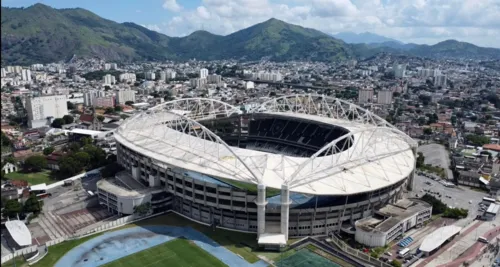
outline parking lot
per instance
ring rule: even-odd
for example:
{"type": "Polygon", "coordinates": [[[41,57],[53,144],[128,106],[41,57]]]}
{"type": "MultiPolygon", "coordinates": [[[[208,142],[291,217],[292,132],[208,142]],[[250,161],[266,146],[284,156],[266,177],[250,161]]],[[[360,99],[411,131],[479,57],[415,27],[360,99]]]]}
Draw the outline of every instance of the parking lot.
{"type": "Polygon", "coordinates": [[[429,164],[433,166],[438,166],[444,169],[448,179],[453,179],[453,173],[449,168],[450,164],[449,153],[443,145],[437,144],[429,144],[418,147],[418,152],[422,152],[425,158],[424,164],[429,164]]]}
{"type": "Polygon", "coordinates": [[[465,187],[447,187],[440,183],[424,176],[419,175],[415,175],[414,186],[414,191],[408,194],[410,197],[414,197],[418,194],[419,197],[425,194],[424,190],[429,190],[436,193],[430,194],[439,199],[448,206],[467,209],[469,210],[469,214],[466,220],[469,221],[476,217],[479,203],[481,202],[483,197],[488,197],[488,194],[483,192],[475,191],[465,187]],[[438,196],[440,193],[441,197],[438,196]]]}

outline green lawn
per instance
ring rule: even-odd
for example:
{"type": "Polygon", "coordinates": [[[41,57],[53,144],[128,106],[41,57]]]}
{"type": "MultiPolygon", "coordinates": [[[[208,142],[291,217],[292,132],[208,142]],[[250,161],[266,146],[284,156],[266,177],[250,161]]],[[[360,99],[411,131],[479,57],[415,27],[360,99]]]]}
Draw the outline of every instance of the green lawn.
{"type": "Polygon", "coordinates": [[[59,181],[53,177],[50,171],[48,171],[44,170],[44,171],[33,173],[23,173],[17,172],[9,173],[5,175],[6,178],[12,180],[27,180],[30,185],[34,185],[44,183],[49,184],[59,181]]]}
{"type": "MultiPolygon", "coordinates": [[[[218,229],[214,231],[209,227],[191,221],[173,213],[159,216],[136,223],[138,225],[165,225],[185,227],[188,226],[199,231],[234,253],[239,255],[249,262],[254,263],[260,260],[256,255],[258,246],[257,243],[256,234],[250,234],[237,232],[218,229]]],[[[125,227],[130,227],[135,225],[128,225],[125,227]]]]}
{"type": "Polygon", "coordinates": [[[157,246],[122,258],[107,264],[103,265],[103,267],[159,267],[161,266],[176,267],[202,266],[207,267],[220,267],[227,266],[219,260],[190,241],[183,239],[176,239],[157,246]]]}
{"type": "Polygon", "coordinates": [[[349,266],[353,265],[340,265],[312,251],[307,248],[303,248],[293,254],[283,258],[274,265],[280,267],[287,267],[334,267],[349,266]]]}
{"type": "Polygon", "coordinates": [[[84,238],[73,240],[63,242],[49,247],[48,254],[43,257],[40,261],[30,267],[43,267],[54,266],[57,262],[63,256],[69,251],[75,247],[101,234],[102,233],[97,233],[99,234],[92,235],[84,238]]]}

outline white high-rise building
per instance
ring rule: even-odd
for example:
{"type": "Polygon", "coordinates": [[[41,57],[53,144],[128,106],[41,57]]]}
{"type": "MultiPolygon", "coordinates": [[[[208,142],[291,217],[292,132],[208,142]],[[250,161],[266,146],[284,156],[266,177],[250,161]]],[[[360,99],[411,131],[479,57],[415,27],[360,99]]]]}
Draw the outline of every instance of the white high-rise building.
{"type": "Polygon", "coordinates": [[[207,79],[205,78],[201,79],[203,78],[193,78],[191,79],[190,80],[190,85],[195,88],[199,88],[203,86],[207,83],[207,79]]]}
{"type": "Polygon", "coordinates": [[[204,68],[202,68],[201,70],[200,68],[199,77],[200,79],[207,78],[208,74],[208,69],[204,68]]]}
{"type": "Polygon", "coordinates": [[[207,82],[210,84],[220,84],[222,80],[221,75],[218,75],[214,74],[212,75],[208,75],[207,78],[207,82]]]}
{"type": "Polygon", "coordinates": [[[116,79],[114,75],[109,74],[105,74],[107,75],[103,76],[103,81],[104,85],[111,85],[116,83],[116,79]]]}
{"type": "Polygon", "coordinates": [[[165,71],[160,71],[159,75],[160,73],[160,81],[166,81],[167,77],[167,75],[165,71]]]}
{"type": "Polygon", "coordinates": [[[84,105],[87,106],[92,106],[93,104],[94,99],[99,97],[103,97],[105,96],[105,92],[100,90],[91,90],[91,91],[84,93],[83,97],[84,99],[84,105]]]}
{"type": "Polygon", "coordinates": [[[382,91],[378,91],[377,98],[377,102],[378,104],[382,104],[387,105],[392,103],[392,98],[393,94],[392,91],[388,90],[380,90],[382,91]]]}
{"type": "Polygon", "coordinates": [[[372,88],[363,88],[358,91],[358,103],[363,104],[361,103],[365,103],[372,102],[374,94],[374,92],[372,88]]]}
{"type": "Polygon", "coordinates": [[[437,86],[441,86],[442,88],[446,88],[447,84],[447,75],[443,75],[441,74],[434,77],[434,85],[437,86]]]}
{"type": "Polygon", "coordinates": [[[62,118],[63,116],[68,114],[67,104],[67,100],[66,95],[53,95],[51,96],[44,96],[33,98],[28,98],[26,101],[26,108],[28,115],[29,122],[28,123],[30,128],[36,128],[41,127],[47,125],[49,117],[56,118],[62,118]]]}
{"type": "Polygon", "coordinates": [[[127,101],[130,101],[135,102],[135,91],[133,90],[120,90],[116,91],[116,103],[120,105],[124,105],[127,101]]]}
{"type": "Polygon", "coordinates": [[[31,71],[28,69],[23,69],[21,73],[21,79],[24,81],[31,81],[31,71]]]}
{"type": "Polygon", "coordinates": [[[122,82],[132,82],[132,83],[136,81],[136,74],[134,73],[123,73],[119,75],[119,81],[122,82]]]}
{"type": "Polygon", "coordinates": [[[1,78],[2,78],[6,77],[6,73],[7,73],[5,69],[6,68],[2,68],[0,69],[1,73],[1,78]]]}
{"type": "Polygon", "coordinates": [[[32,71],[42,71],[44,69],[44,65],[42,64],[32,64],[30,68],[31,68],[32,71]]]}
{"type": "Polygon", "coordinates": [[[21,74],[22,72],[22,67],[20,66],[14,66],[13,68],[13,72],[17,74],[21,74]]]}
{"type": "Polygon", "coordinates": [[[156,76],[154,72],[150,71],[146,72],[145,73],[145,79],[148,80],[155,80],[156,76]]]}
{"type": "Polygon", "coordinates": [[[175,79],[176,77],[176,72],[172,70],[171,71],[170,69],[166,71],[166,78],[170,80],[171,79],[175,79]]]}
{"type": "Polygon", "coordinates": [[[406,68],[406,64],[395,64],[393,67],[394,74],[395,78],[404,78],[405,76],[406,68]]]}
{"type": "Polygon", "coordinates": [[[105,63],[104,66],[104,70],[116,70],[117,68],[117,64],[115,63],[105,63]]]}

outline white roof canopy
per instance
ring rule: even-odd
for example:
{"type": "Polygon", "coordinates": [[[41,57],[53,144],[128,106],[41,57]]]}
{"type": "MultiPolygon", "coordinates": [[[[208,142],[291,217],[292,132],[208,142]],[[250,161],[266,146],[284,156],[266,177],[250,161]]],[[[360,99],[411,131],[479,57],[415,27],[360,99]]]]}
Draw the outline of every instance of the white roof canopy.
{"type": "Polygon", "coordinates": [[[321,96],[290,96],[282,99],[285,104],[281,104],[280,99],[274,99],[257,108],[252,112],[280,115],[337,125],[349,130],[348,134],[338,138],[322,148],[310,158],[287,156],[228,146],[222,139],[195,120],[199,120],[241,113],[239,109],[222,102],[210,99],[193,98],[177,100],[159,105],[128,120],[119,127],[115,135],[116,140],[131,149],[150,158],[154,164],[161,166],[173,166],[217,177],[257,184],[262,183],[269,187],[280,188],[284,184],[289,185],[292,191],[319,195],[352,194],[371,191],[391,185],[406,178],[414,169],[415,159],[412,149],[416,144],[411,138],[375,115],[352,104],[335,99],[321,96]],[[339,153],[326,153],[328,156],[320,156],[324,152],[332,152],[338,150],[337,144],[349,137],[353,137],[349,147],[339,153]],[[185,110],[185,114],[180,114],[179,110],[185,110]],[[297,111],[292,113],[291,106],[297,111]]]}
{"type": "Polygon", "coordinates": [[[420,246],[420,250],[424,252],[429,252],[433,251],[438,248],[445,242],[453,236],[459,233],[462,229],[463,228],[458,226],[452,225],[448,225],[450,226],[445,226],[437,229],[433,232],[425,237],[425,238],[420,246]]]}
{"type": "Polygon", "coordinates": [[[7,221],[5,224],[6,228],[16,243],[20,246],[28,246],[32,244],[32,241],[31,234],[25,223],[19,220],[15,220],[11,221],[7,221]]]}

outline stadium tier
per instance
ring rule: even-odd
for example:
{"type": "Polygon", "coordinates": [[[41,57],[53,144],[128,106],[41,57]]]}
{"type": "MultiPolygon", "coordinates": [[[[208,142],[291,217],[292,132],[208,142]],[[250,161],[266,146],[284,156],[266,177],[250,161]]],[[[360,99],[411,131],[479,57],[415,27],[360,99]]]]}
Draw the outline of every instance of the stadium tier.
{"type": "MultiPolygon", "coordinates": [[[[258,234],[260,244],[264,246],[280,246],[290,237],[321,235],[340,230],[344,225],[353,225],[354,221],[372,214],[374,210],[401,198],[404,190],[411,190],[415,165],[416,142],[381,118],[353,104],[331,97],[308,95],[293,95],[269,100],[253,110],[244,113],[238,108],[217,100],[200,98],[182,99],[164,103],[127,120],[115,133],[118,161],[125,169],[125,175],[151,188],[157,194],[159,189],[168,193],[170,209],[201,223],[241,231],[254,232],[258,234]]],[[[121,196],[110,193],[110,187],[118,183],[107,183],[105,188],[98,187],[101,204],[109,203],[109,196],[113,195],[115,203],[112,209],[118,209],[121,196]]],[[[124,194],[127,196],[134,195],[133,205],[138,205],[152,198],[139,199],[138,194],[124,194]]]]}

